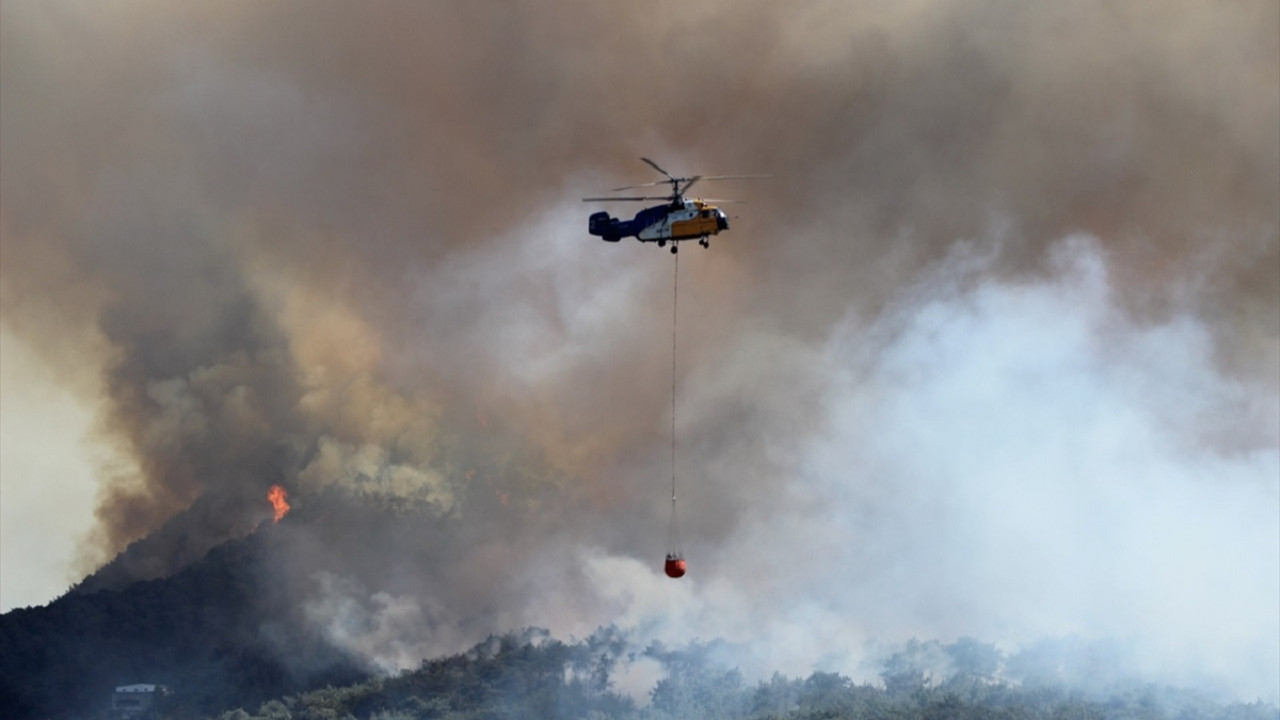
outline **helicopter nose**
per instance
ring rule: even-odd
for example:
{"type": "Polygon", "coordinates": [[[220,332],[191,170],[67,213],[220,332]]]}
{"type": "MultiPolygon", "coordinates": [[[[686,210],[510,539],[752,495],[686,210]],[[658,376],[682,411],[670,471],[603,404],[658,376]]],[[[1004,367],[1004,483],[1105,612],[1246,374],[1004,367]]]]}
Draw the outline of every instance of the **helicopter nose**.
{"type": "Polygon", "coordinates": [[[727,230],[729,227],[729,221],[727,215],[722,211],[717,211],[717,222],[719,230],[727,230]]]}

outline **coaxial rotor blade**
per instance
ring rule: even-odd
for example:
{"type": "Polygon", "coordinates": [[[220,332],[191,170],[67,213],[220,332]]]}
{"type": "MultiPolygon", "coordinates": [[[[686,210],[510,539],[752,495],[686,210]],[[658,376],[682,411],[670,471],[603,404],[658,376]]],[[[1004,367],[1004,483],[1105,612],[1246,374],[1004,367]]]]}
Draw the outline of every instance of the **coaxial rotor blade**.
{"type": "Polygon", "coordinates": [[[756,179],[773,177],[766,174],[749,174],[717,175],[713,176],[699,175],[688,177],[677,177],[672,175],[651,159],[643,157],[640,159],[668,178],[667,180],[651,182],[613,188],[612,192],[666,185],[671,185],[672,194],[667,196],[650,196],[634,198],[591,198],[585,200],[598,202],[611,200],[630,201],[669,200],[675,201],[685,196],[688,191],[693,185],[702,180],[745,179],[756,179]]]}
{"type": "Polygon", "coordinates": [[[738,179],[755,179],[770,178],[773,176],[766,174],[741,174],[737,175],[699,176],[704,180],[738,179]]]}
{"type": "Polygon", "coordinates": [[[663,180],[665,181],[658,181],[614,188],[610,191],[620,191],[644,187],[650,187],[670,184],[671,181],[663,180]]]}
{"type": "Polygon", "coordinates": [[[668,196],[642,196],[640,197],[599,197],[583,198],[583,202],[599,202],[622,201],[668,201],[672,199],[668,196]]]}
{"type": "Polygon", "coordinates": [[[661,173],[669,178],[675,179],[672,175],[659,166],[653,161],[650,159],[642,157],[641,159],[655,169],[661,173]]]}

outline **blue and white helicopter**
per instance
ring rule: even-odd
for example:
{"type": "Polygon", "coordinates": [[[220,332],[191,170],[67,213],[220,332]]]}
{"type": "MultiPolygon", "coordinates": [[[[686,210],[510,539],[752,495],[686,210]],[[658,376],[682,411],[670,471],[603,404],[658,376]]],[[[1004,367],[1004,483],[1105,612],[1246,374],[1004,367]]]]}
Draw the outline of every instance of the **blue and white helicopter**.
{"type": "Polygon", "coordinates": [[[617,242],[626,237],[634,237],[642,242],[656,242],[660,248],[671,242],[671,252],[676,254],[679,241],[697,239],[702,247],[709,248],[709,237],[729,229],[729,217],[713,203],[740,202],[732,200],[690,199],[684,195],[692,185],[702,180],[711,180],[770,177],[766,175],[734,175],[675,177],[648,158],[640,159],[668,178],[664,180],[616,188],[612,192],[670,184],[671,194],[664,196],[617,197],[583,198],[584,202],[639,201],[664,200],[664,204],[643,209],[630,220],[611,217],[608,212],[596,212],[589,217],[589,233],[609,242],[617,242]]]}

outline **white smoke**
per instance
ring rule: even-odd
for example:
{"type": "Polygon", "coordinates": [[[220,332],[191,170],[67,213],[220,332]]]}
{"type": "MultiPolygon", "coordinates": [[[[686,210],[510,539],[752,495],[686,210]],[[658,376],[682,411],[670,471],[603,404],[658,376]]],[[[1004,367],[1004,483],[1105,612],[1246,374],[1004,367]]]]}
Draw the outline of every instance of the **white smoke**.
{"type": "Polygon", "coordinates": [[[451,626],[439,619],[442,608],[424,607],[423,599],[379,591],[371,591],[354,579],[325,572],[315,574],[314,594],[304,607],[307,620],[324,633],[325,638],[335,646],[365,660],[379,670],[389,673],[408,668],[416,668],[423,658],[435,654],[432,649],[457,643],[458,638],[449,636],[451,626]]]}
{"type": "MultiPolygon", "coordinates": [[[[1216,688],[1227,697],[1277,699],[1280,655],[1280,452],[1263,438],[1275,436],[1276,401],[1216,372],[1206,332],[1195,319],[1180,315],[1155,325],[1137,325],[1115,310],[1105,258],[1092,238],[1080,236],[1056,244],[1054,277],[1019,282],[989,279],[988,258],[964,244],[907,295],[913,298],[869,325],[852,318],[834,331],[823,352],[808,359],[828,384],[821,404],[809,407],[826,429],[789,447],[781,438],[771,456],[791,470],[771,491],[754,497],[727,538],[689,543],[690,576],[674,585],[661,579],[658,565],[588,552],[583,563],[594,597],[574,605],[573,620],[555,629],[581,635],[594,622],[613,622],[664,641],[722,637],[752,649],[736,661],[748,672],[835,670],[859,677],[873,642],[974,636],[1013,651],[1043,638],[1066,635],[1116,639],[1130,646],[1135,672],[1148,680],[1216,688]],[[1197,428],[1237,432],[1254,441],[1223,447],[1197,428]]],[[[709,454],[687,461],[690,485],[770,487],[730,458],[709,454]]],[[[739,402],[765,401],[784,388],[741,384],[739,402]]],[[[535,617],[556,617],[539,603],[555,593],[533,593],[535,617]]],[[[683,515],[693,529],[701,522],[696,502],[683,515]]]]}

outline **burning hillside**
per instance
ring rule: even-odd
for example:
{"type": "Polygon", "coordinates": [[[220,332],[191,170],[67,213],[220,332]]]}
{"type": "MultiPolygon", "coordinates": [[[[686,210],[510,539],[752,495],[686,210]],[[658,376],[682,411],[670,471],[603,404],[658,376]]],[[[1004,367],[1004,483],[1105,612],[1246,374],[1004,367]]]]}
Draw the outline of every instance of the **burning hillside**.
{"type": "MultiPolygon", "coordinates": [[[[517,515],[464,529],[463,512],[444,512],[430,501],[331,487],[308,494],[278,523],[269,516],[244,537],[221,543],[162,580],[126,583],[121,580],[163,538],[146,537],[66,596],[47,607],[11,612],[0,619],[5,648],[0,674],[0,703],[16,718],[77,715],[92,711],[114,686],[145,678],[176,689],[182,701],[209,715],[238,705],[253,706],[281,693],[354,680],[417,665],[423,658],[462,650],[511,619],[509,607],[489,600],[520,593],[519,574],[494,563],[494,544],[504,537],[502,526],[519,525],[517,515]]],[[[495,490],[513,492],[498,474],[478,498],[501,508],[495,490]]],[[[176,537],[189,517],[181,512],[161,532],[176,537]]],[[[519,562],[519,542],[504,550],[519,562]]],[[[502,468],[486,468],[476,473],[500,473],[502,468]]]]}

